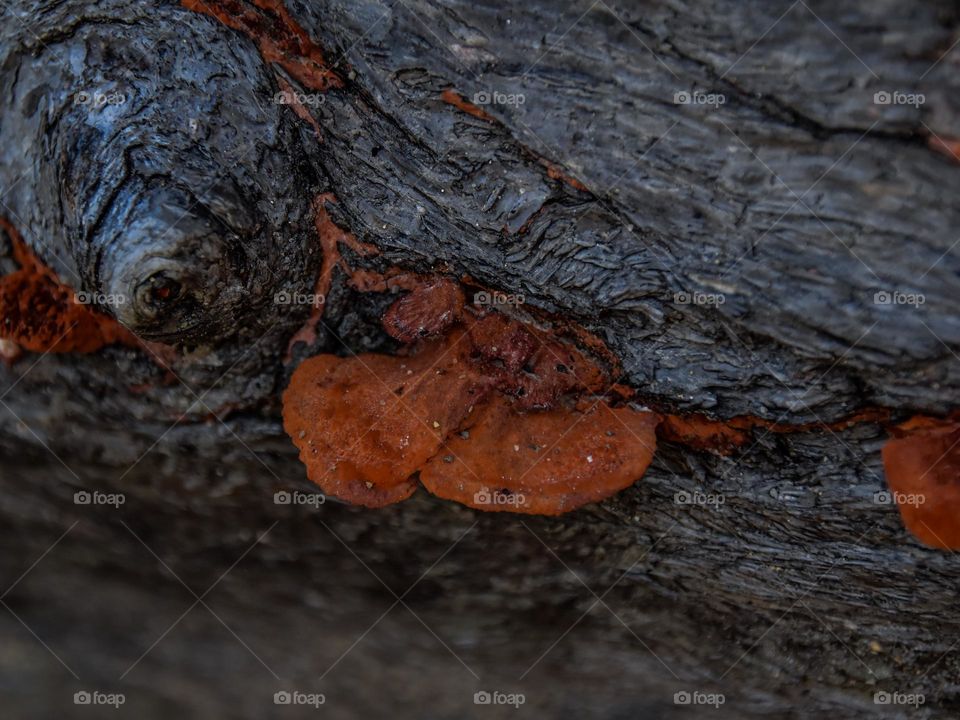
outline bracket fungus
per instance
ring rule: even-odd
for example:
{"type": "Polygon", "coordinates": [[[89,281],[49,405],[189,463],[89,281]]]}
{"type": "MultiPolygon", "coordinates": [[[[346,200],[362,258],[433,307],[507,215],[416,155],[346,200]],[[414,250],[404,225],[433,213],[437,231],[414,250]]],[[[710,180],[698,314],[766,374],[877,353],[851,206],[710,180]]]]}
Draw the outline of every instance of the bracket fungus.
{"type": "Polygon", "coordinates": [[[457,427],[478,400],[491,385],[467,363],[458,345],[463,335],[454,335],[425,345],[409,356],[392,356],[368,353],[345,359],[330,355],[320,355],[301,363],[284,395],[284,428],[298,447],[310,479],[329,493],[355,504],[377,507],[406,499],[417,487],[411,476],[440,448],[444,437],[457,427]]]}
{"type": "Polygon", "coordinates": [[[535,514],[556,515],[611,496],[632,484],[644,474],[655,452],[657,415],[647,412],[638,412],[626,407],[612,408],[605,401],[583,402],[573,409],[561,406],[545,411],[525,411],[512,399],[498,395],[470,418],[461,431],[449,436],[442,449],[427,462],[420,474],[421,483],[433,494],[482,510],[499,510],[535,514]]]}
{"type": "Polygon", "coordinates": [[[892,438],[883,446],[882,455],[887,482],[905,525],[919,540],[929,546],[946,549],[960,549],[960,420],[957,416],[949,420],[916,418],[892,429],[892,438]]]}
{"type": "Polygon", "coordinates": [[[376,507],[407,499],[420,481],[432,493],[480,509],[556,515],[613,495],[639,479],[653,458],[657,414],[612,406],[604,394],[612,385],[609,374],[576,347],[557,338],[552,331],[492,309],[465,305],[463,289],[449,278],[425,278],[389,307],[382,320],[386,333],[409,345],[396,356],[369,353],[347,358],[321,354],[299,365],[284,396],[284,427],[299,450],[309,477],[328,493],[357,504],[376,507]]]}
{"type": "Polygon", "coordinates": [[[392,337],[407,344],[426,337],[434,337],[444,332],[462,317],[464,302],[463,292],[457,284],[445,278],[436,278],[418,286],[392,304],[383,317],[384,328],[392,337]]]}

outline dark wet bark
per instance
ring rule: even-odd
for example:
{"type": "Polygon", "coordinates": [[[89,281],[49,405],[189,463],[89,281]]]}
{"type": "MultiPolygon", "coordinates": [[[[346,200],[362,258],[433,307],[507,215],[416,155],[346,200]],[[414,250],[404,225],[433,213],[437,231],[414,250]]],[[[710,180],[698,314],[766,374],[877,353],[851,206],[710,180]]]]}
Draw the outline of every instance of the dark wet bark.
{"type": "MultiPolygon", "coordinates": [[[[317,92],[262,56],[248,37],[174,3],[17,2],[4,9],[0,33],[0,189],[6,214],[40,255],[77,288],[134,297],[121,319],[152,339],[183,344],[171,378],[142,352],[117,346],[89,356],[28,356],[0,374],[2,572],[9,585],[69,527],[67,535],[3,600],[81,678],[79,682],[8,612],[2,615],[4,693],[21,716],[72,715],[71,692],[84,687],[121,690],[138,717],[263,717],[277,688],[327,693],[325,713],[344,718],[377,714],[388,701],[405,717],[472,717],[475,689],[525,692],[530,716],[694,717],[707,712],[673,705],[675,690],[723,692],[727,701],[714,717],[907,716],[904,708],[875,706],[875,690],[926,694],[920,717],[958,713],[955,556],[922,548],[904,534],[894,507],[873,500],[884,487],[879,451],[887,433],[877,424],[785,435],[756,432],[752,445],[726,459],[663,443],[644,481],[607,502],[552,521],[479,514],[425,496],[373,513],[329,503],[318,511],[273,505],[273,491],[303,485],[303,472],[278,420],[278,397],[292,368],[282,362],[288,340],[308,312],[273,302],[279,292],[310,292],[321,260],[313,229],[313,198],[329,191],[334,221],[383,252],[372,260],[346,253],[352,265],[462,275],[582,324],[603,338],[624,362],[625,380],[652,404],[724,418],[747,414],[784,422],[821,423],[881,405],[898,417],[952,410],[959,380],[957,165],[929,145],[960,133],[956,53],[957,12],[938,3],[657,2],[634,5],[333,2],[288,4],[343,81],[306,106],[318,129],[274,98],[283,81],[304,94],[317,92]],[[172,573],[199,594],[243,556],[215,589],[200,604],[123,678],[119,678],[195,600],[172,573]],[[73,505],[80,487],[127,494],[120,510],[73,505]],[[427,576],[326,676],[326,671],[395,600],[378,578],[400,595],[430,568],[427,576]],[[499,93],[478,118],[442,99],[450,87],[468,101],[499,93]],[[676,504],[675,492],[722,494],[719,508],[676,504]],[[924,94],[921,106],[874,104],[880,91],[924,94]],[[177,282],[179,303],[152,307],[157,280],[177,282]],[[676,92],[722,93],[723,105],[676,104],[676,92]],[[874,303],[876,292],[923,294],[922,306],[874,303]],[[123,103],[77,104],[79,92],[124,95],[123,103]],[[678,303],[676,295],[723,297],[722,304],[678,303]]],[[[351,290],[337,272],[317,342],[295,353],[392,348],[377,322],[389,298],[351,290]]]]}

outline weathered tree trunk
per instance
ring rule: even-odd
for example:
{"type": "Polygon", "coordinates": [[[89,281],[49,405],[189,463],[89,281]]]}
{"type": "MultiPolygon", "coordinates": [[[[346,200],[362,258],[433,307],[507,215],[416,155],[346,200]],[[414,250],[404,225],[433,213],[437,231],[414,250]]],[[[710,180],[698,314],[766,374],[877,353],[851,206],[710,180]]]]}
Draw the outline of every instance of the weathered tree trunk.
{"type": "MultiPolygon", "coordinates": [[[[332,717],[458,717],[508,712],[472,704],[475,690],[523,693],[532,717],[950,717],[960,711],[955,555],[922,547],[904,532],[894,506],[875,502],[885,485],[879,451],[888,433],[879,422],[824,427],[866,409],[888,408],[891,420],[955,410],[960,371],[958,165],[948,152],[960,128],[957,34],[960,11],[940,3],[661,1],[638,3],[353,2],[203,3],[14,0],[0,23],[0,210],[39,255],[77,290],[128,295],[133,303],[111,310],[145,340],[172,345],[167,373],[146,350],[112,345],[92,355],[29,354],[0,371],[0,517],[4,521],[2,690],[15,717],[74,716],[74,690],[122,691],[136,717],[264,717],[278,689],[324,693],[332,717]],[[279,396],[296,364],[284,362],[289,340],[310,311],[273,302],[278,293],[312,293],[322,259],[314,228],[315,198],[324,193],[333,222],[381,251],[374,259],[345,252],[352,267],[441,273],[525,298],[528,306],[578,323],[600,337],[623,363],[623,382],[656,408],[726,419],[746,415],[807,429],[787,434],[756,429],[749,444],[727,457],[663,441],[644,480],[608,501],[553,520],[481,513],[425,496],[374,512],[330,502],[317,509],[274,504],[277,489],[311,489],[279,420],[279,396]],[[122,507],[75,505],[74,491],[123,492],[122,507]],[[677,691],[724,694],[721,708],[674,704],[677,691]],[[874,703],[877,691],[926,697],[921,708],[874,703]],[[677,504],[682,491],[709,494],[721,505],[677,504]],[[922,297],[922,303],[881,302],[876,294],[922,297]],[[172,287],[177,301],[157,307],[154,292],[172,287]],[[298,105],[275,102],[284,89],[302,96],[298,105]]],[[[396,349],[378,322],[392,295],[357,291],[337,269],[315,341],[294,346],[294,356],[396,349]]]]}

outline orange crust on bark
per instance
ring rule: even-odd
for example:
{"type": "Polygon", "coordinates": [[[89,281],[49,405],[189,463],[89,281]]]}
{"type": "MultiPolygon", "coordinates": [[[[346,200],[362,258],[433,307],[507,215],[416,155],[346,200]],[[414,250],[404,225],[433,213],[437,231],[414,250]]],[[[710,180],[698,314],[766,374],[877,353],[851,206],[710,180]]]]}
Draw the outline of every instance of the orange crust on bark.
{"type": "Polygon", "coordinates": [[[186,9],[213,17],[227,27],[243,33],[256,44],[261,55],[266,62],[275,63],[305,87],[322,92],[332,88],[339,88],[344,86],[343,79],[327,66],[323,51],[293,18],[281,0],[191,0],[182,0],[182,4],[186,9]]]}
{"type": "Polygon", "coordinates": [[[474,104],[468,101],[461,95],[451,88],[447,88],[441,94],[441,99],[445,102],[470,115],[479,119],[493,123],[497,121],[494,117],[474,104]]]}
{"type": "MultiPolygon", "coordinates": [[[[112,344],[121,343],[134,347],[140,346],[137,339],[113,318],[79,302],[74,291],[59,280],[56,274],[41,261],[26,244],[16,229],[8,220],[0,218],[0,226],[11,239],[14,260],[21,266],[18,270],[0,278],[0,338],[28,351],[46,353],[90,353],[112,344]]],[[[15,358],[17,354],[8,348],[5,354],[15,358]]]]}
{"type": "Polygon", "coordinates": [[[285,363],[291,362],[294,348],[298,343],[312,344],[317,338],[317,327],[322,318],[326,298],[332,284],[334,270],[339,267],[349,275],[353,272],[343,260],[340,250],[341,243],[363,257],[375,256],[380,253],[375,246],[361,242],[351,233],[344,230],[334,223],[326,207],[327,202],[335,203],[337,198],[331,193],[321,193],[314,200],[314,222],[318,240],[322,251],[321,267],[314,288],[314,302],[307,320],[288,342],[285,363]]]}
{"type": "Polygon", "coordinates": [[[558,515],[609,497],[631,485],[643,475],[655,453],[657,415],[625,408],[612,408],[603,401],[575,410],[560,408],[538,412],[524,412],[509,398],[496,396],[465,423],[463,430],[450,436],[440,451],[421,470],[420,479],[425,488],[437,496],[483,510],[550,515],[558,515]]]}
{"type": "Polygon", "coordinates": [[[915,418],[892,430],[893,437],[883,446],[882,455],[887,483],[906,527],[915,537],[928,546],[945,549],[960,549],[960,423],[956,420],[939,420],[927,418],[915,418]]]}
{"type": "Polygon", "coordinates": [[[463,318],[465,300],[463,291],[457,282],[442,277],[436,277],[416,286],[411,292],[394,302],[384,315],[382,321],[385,331],[400,342],[411,343],[424,338],[440,335],[463,318]]]}
{"type": "Polygon", "coordinates": [[[462,332],[455,332],[443,339],[424,345],[415,355],[400,357],[376,354],[365,354],[345,359],[325,354],[307,360],[298,367],[283,398],[284,428],[298,447],[309,478],[328,493],[355,504],[376,507],[403,500],[413,493],[417,481],[410,477],[441,447],[444,437],[457,428],[476,403],[485,396],[492,384],[465,361],[461,349],[462,332]]]}

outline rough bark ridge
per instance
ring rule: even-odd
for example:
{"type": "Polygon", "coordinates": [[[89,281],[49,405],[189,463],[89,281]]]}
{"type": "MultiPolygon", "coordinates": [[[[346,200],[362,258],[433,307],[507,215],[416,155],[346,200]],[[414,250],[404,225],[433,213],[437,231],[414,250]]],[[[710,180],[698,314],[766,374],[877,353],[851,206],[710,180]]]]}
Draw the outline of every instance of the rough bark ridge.
{"type": "MultiPolygon", "coordinates": [[[[0,26],[0,209],[42,258],[78,290],[128,296],[131,302],[107,309],[148,340],[178,344],[168,374],[144,351],[116,346],[88,356],[29,356],[0,372],[4,574],[11,584],[76,518],[80,523],[3,600],[61,658],[78,682],[7,611],[3,668],[24,717],[72,713],[69,694],[83,686],[123,688],[138,716],[261,717],[282,686],[325,691],[332,715],[349,718],[375,705],[374,681],[410,715],[462,716],[479,688],[524,692],[536,716],[695,716],[705,709],[673,705],[675,690],[725,692],[717,717],[907,716],[905,707],[873,705],[876,689],[927,695],[918,717],[958,713],[954,557],[924,549],[904,534],[892,505],[876,504],[884,429],[875,423],[786,435],[757,431],[749,448],[725,458],[664,443],[642,483],[600,505],[551,521],[482,516],[424,497],[374,514],[330,504],[316,512],[273,505],[272,491],[301,482],[302,472],[277,420],[277,401],[293,367],[282,362],[287,343],[310,309],[274,302],[278,293],[309,293],[320,265],[313,202],[323,192],[333,221],[381,250],[375,259],[348,254],[351,266],[450,273],[575,320],[604,339],[624,363],[624,381],[660,407],[798,423],[824,423],[879,405],[898,418],[955,409],[960,323],[952,309],[960,278],[955,194],[960,168],[944,151],[960,132],[956,9],[933,2],[774,2],[528,3],[510,10],[491,2],[289,2],[284,23],[274,2],[210,4],[256,17],[264,37],[296,22],[342,82],[318,85],[304,67],[276,60],[250,34],[171,2],[17,2],[3,8],[0,26]],[[200,605],[127,674],[118,679],[194,599],[171,574],[200,594],[269,527],[269,533],[205,600],[242,643],[200,605]],[[73,491],[82,487],[125,492],[129,501],[118,512],[72,505],[73,491]],[[341,663],[324,673],[395,599],[363,563],[399,595],[439,558],[440,562],[341,663]],[[721,507],[676,504],[676,491],[722,495],[721,507]],[[923,105],[875,104],[876,92],[924,94],[923,105]],[[874,302],[876,292],[924,295],[923,305],[874,302]],[[724,103],[676,103],[676,93],[723,95],[724,103]],[[275,102],[285,88],[305,96],[297,106],[275,102]]],[[[295,347],[295,355],[394,348],[378,324],[390,295],[356,292],[337,269],[316,341],[295,347]]]]}

